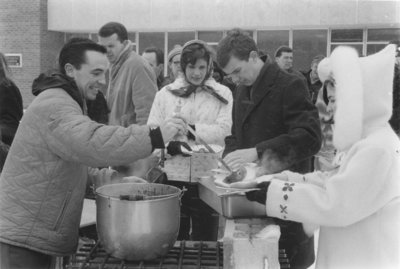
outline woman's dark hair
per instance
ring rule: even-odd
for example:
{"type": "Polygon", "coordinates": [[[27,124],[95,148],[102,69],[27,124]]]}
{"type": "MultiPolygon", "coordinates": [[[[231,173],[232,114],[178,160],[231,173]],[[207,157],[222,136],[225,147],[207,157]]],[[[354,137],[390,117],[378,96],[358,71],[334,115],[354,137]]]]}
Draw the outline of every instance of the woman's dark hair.
{"type": "Polygon", "coordinates": [[[99,34],[100,37],[104,37],[105,38],[110,36],[114,34],[117,34],[118,39],[121,43],[128,39],[128,34],[127,30],[123,24],[116,22],[109,22],[101,27],[98,34],[99,34]]]}
{"type": "Polygon", "coordinates": [[[329,103],[328,95],[327,92],[327,88],[328,84],[335,86],[334,85],[334,81],[329,79],[327,79],[324,83],[322,89],[323,92],[322,93],[323,100],[326,105],[330,104],[329,103]]]}
{"type": "Polygon", "coordinates": [[[8,65],[4,54],[0,52],[0,83],[6,82],[9,81],[10,77],[9,79],[10,73],[11,73],[8,65]]]}
{"type": "MultiPolygon", "coordinates": [[[[204,59],[207,63],[207,65],[209,65],[211,57],[211,51],[208,49],[203,45],[199,43],[195,43],[189,45],[185,47],[182,51],[180,63],[182,71],[185,73],[186,68],[188,64],[190,64],[195,65],[198,59],[204,59]]],[[[210,68],[209,66],[206,67],[210,68]]],[[[206,78],[208,78],[207,75],[206,78]]]]}
{"type": "Polygon", "coordinates": [[[89,39],[83,38],[71,38],[63,47],[59,55],[59,70],[62,74],[66,73],[65,69],[65,65],[68,63],[72,65],[79,70],[82,64],[86,62],[86,51],[96,51],[103,54],[106,54],[106,49],[102,46],[89,39]]]}

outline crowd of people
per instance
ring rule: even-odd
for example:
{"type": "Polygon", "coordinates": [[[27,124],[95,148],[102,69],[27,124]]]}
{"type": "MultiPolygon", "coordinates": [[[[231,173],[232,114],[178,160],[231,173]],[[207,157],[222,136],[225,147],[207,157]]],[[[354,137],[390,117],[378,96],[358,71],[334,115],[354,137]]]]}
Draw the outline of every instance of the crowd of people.
{"type": "MultiPolygon", "coordinates": [[[[375,55],[360,58],[351,48],[337,48],[330,57],[315,55],[307,72],[293,70],[293,49],[282,45],[272,57],[261,54],[253,38],[239,29],[232,30],[219,42],[216,53],[205,41],[195,40],[175,46],[167,55],[169,75],[164,78],[164,54],[159,48],[147,47],[140,56],[133,49],[124,25],[111,21],[100,28],[98,43],[86,38],[72,38],[60,50],[57,69],[40,74],[32,83],[32,94],[37,96],[24,113],[20,91],[12,80],[4,55],[0,54],[0,125],[1,129],[0,226],[1,268],[55,268],[55,256],[68,256],[76,251],[80,218],[86,190],[91,185],[97,187],[115,182],[146,182],[129,176],[133,174],[143,177],[167,155],[169,161],[187,156],[200,137],[208,143],[221,146],[223,159],[234,171],[247,163],[259,163],[258,179],[247,184],[233,183],[238,188],[257,187],[261,190],[246,193],[248,199],[265,205],[267,214],[281,227],[280,247],[286,250],[291,268],[308,268],[315,260],[313,231],[320,229],[319,248],[317,258],[317,268],[392,268],[400,265],[398,240],[393,234],[400,223],[400,141],[399,43],[390,45],[375,55]],[[266,175],[274,175],[273,181],[264,181],[266,175]]],[[[216,241],[218,234],[218,217],[215,211],[199,198],[197,183],[176,181],[171,177],[164,183],[188,189],[182,199],[179,240],[216,241]]]]}

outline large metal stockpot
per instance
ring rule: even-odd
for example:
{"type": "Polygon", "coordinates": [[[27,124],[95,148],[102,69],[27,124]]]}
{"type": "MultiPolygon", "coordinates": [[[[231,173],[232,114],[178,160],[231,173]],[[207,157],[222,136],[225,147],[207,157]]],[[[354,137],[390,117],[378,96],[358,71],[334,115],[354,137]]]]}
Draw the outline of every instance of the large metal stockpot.
{"type": "Polygon", "coordinates": [[[173,247],[178,235],[180,219],[180,200],[182,191],[178,188],[167,185],[151,183],[122,183],[102,186],[96,190],[97,220],[97,230],[100,241],[106,252],[115,257],[128,260],[150,260],[164,256],[173,247]]]}

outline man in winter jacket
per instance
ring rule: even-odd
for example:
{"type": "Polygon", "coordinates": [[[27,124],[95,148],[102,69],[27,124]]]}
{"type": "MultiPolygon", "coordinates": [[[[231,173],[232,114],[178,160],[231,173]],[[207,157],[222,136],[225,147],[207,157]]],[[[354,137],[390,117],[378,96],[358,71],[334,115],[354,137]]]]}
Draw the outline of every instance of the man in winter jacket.
{"type": "Polygon", "coordinates": [[[109,169],[98,170],[88,167],[103,167],[131,162],[149,155],[156,148],[162,148],[179,130],[183,131],[185,126],[180,118],[171,118],[158,128],[150,128],[146,126],[131,125],[127,127],[104,125],[91,120],[86,114],[86,100],[94,100],[98,91],[105,83],[105,73],[107,66],[106,49],[86,38],[66,44],[61,50],[59,60],[60,71],[40,75],[33,83],[33,94],[37,96],[25,112],[14,139],[0,177],[0,252],[1,268],[54,268],[54,256],[66,256],[75,253],[78,243],[78,232],[86,186],[89,181],[97,180],[97,186],[107,183],[115,179],[115,172],[109,169]]]}
{"type": "Polygon", "coordinates": [[[107,56],[110,63],[108,87],[106,93],[106,98],[110,109],[109,120],[110,125],[128,126],[131,124],[137,124],[142,125],[146,124],[155,95],[158,90],[155,74],[150,65],[140,55],[136,54],[131,43],[128,39],[128,34],[126,29],[122,24],[115,22],[110,22],[101,27],[99,31],[99,43],[107,49],[107,56]]]}
{"type": "MultiPolygon", "coordinates": [[[[321,131],[316,107],[310,101],[305,83],[299,78],[284,71],[275,63],[268,61],[264,62],[260,59],[256,45],[252,38],[239,30],[233,30],[219,43],[217,51],[217,62],[223,70],[235,83],[239,84],[234,102],[232,135],[225,139],[226,147],[224,153],[224,159],[233,169],[237,169],[245,163],[261,161],[264,169],[263,173],[269,174],[288,169],[300,172],[308,172],[311,165],[311,157],[319,151],[321,144],[321,131]]],[[[282,234],[280,242],[280,248],[285,248],[292,268],[306,268],[313,263],[314,259],[313,237],[309,238],[304,232],[301,223],[278,221],[282,234]]]]}

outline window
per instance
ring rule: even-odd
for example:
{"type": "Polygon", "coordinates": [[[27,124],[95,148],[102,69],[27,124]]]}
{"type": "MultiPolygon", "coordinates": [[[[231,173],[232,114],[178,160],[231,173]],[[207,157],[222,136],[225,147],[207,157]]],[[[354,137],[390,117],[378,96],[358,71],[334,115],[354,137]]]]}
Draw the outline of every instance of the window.
{"type": "Polygon", "coordinates": [[[217,43],[222,39],[223,33],[222,31],[199,31],[198,34],[198,39],[202,40],[208,43],[217,43]]]}
{"type": "Polygon", "coordinates": [[[139,51],[140,56],[144,50],[149,47],[155,47],[160,49],[164,52],[164,32],[158,32],[156,33],[139,33],[139,39],[138,41],[139,51]]]}
{"type": "Polygon", "coordinates": [[[393,28],[391,29],[368,29],[368,42],[381,41],[385,42],[386,43],[391,40],[398,39],[400,38],[400,29],[398,28],[393,28]]]}
{"type": "Polygon", "coordinates": [[[327,47],[327,37],[328,33],[327,30],[293,30],[293,67],[297,70],[306,71],[310,69],[310,65],[313,58],[318,55],[326,55],[327,47]]]}
{"type": "Polygon", "coordinates": [[[262,53],[267,54],[273,59],[274,57],[275,52],[280,46],[284,45],[288,46],[289,44],[289,30],[272,30],[270,31],[258,31],[257,34],[257,45],[259,49],[262,53]]]}
{"type": "Polygon", "coordinates": [[[367,45],[366,54],[368,55],[373,54],[379,51],[385,47],[388,43],[389,41],[394,40],[398,40],[400,36],[400,29],[398,28],[394,28],[390,29],[368,29],[367,34],[367,45]]]}
{"type": "Polygon", "coordinates": [[[337,47],[341,45],[344,45],[349,46],[355,48],[360,56],[364,55],[363,50],[363,29],[333,29],[331,32],[331,41],[330,52],[331,52],[337,47]]]}
{"type": "Polygon", "coordinates": [[[332,43],[355,42],[362,42],[363,40],[363,30],[361,29],[334,29],[336,30],[332,30],[331,37],[331,41],[332,43]]]}
{"type": "Polygon", "coordinates": [[[188,41],[195,39],[195,32],[169,32],[168,35],[168,51],[171,51],[175,45],[180,45],[182,46],[188,41]]]}

